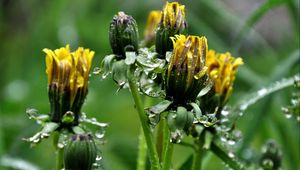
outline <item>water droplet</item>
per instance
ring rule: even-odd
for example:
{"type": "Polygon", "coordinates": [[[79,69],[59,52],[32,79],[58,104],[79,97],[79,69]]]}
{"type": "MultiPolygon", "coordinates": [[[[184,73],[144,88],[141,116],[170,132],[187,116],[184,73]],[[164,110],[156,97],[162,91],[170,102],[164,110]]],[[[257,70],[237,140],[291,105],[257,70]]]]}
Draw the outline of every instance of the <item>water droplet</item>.
{"type": "Polygon", "coordinates": [[[230,145],[234,145],[236,142],[233,140],[229,140],[226,142],[230,145]]]}
{"type": "Polygon", "coordinates": [[[63,143],[59,143],[58,142],[57,147],[61,149],[64,148],[65,145],[63,143]]]}
{"type": "Polygon", "coordinates": [[[98,161],[102,160],[102,156],[98,155],[96,157],[96,161],[98,161]]]}
{"type": "Polygon", "coordinates": [[[229,111],[227,110],[222,110],[221,113],[223,116],[227,116],[229,113],[229,111]]]}
{"type": "Polygon", "coordinates": [[[233,152],[231,150],[228,154],[228,155],[230,158],[234,158],[235,156],[233,152]]]}
{"type": "Polygon", "coordinates": [[[227,140],[224,136],[221,136],[220,140],[225,143],[227,140]]]}
{"type": "Polygon", "coordinates": [[[93,74],[97,75],[100,74],[101,70],[99,67],[95,67],[93,70],[93,74]]]}
{"type": "Polygon", "coordinates": [[[264,159],[262,163],[262,166],[266,169],[272,169],[274,165],[273,161],[270,159],[264,159]]]}
{"type": "Polygon", "coordinates": [[[289,119],[292,117],[292,114],[290,113],[286,113],[285,116],[288,120],[289,119]]]}
{"type": "Polygon", "coordinates": [[[151,73],[150,75],[150,79],[152,79],[152,80],[156,79],[157,75],[156,73],[151,73]]]}
{"type": "Polygon", "coordinates": [[[41,138],[46,138],[50,136],[50,134],[46,133],[42,133],[41,136],[41,138]]]}
{"type": "Polygon", "coordinates": [[[266,88],[263,88],[261,89],[257,92],[259,96],[263,96],[264,95],[268,92],[266,88]]]}
{"type": "Polygon", "coordinates": [[[104,128],[101,128],[101,129],[95,132],[95,137],[98,139],[103,139],[104,135],[105,137],[105,132],[104,128]]]}
{"type": "Polygon", "coordinates": [[[34,143],[38,143],[40,140],[40,138],[35,138],[37,139],[33,139],[32,142],[34,143]]]}
{"type": "Polygon", "coordinates": [[[246,103],[241,105],[240,104],[239,110],[243,111],[247,109],[248,107],[248,103],[246,103]]]}
{"type": "Polygon", "coordinates": [[[36,119],[36,118],[39,114],[37,109],[31,108],[27,108],[26,110],[27,116],[28,114],[29,119],[36,119]]]}
{"type": "Polygon", "coordinates": [[[85,120],[87,118],[86,113],[82,112],[81,117],[81,119],[85,120]]]}
{"type": "Polygon", "coordinates": [[[175,143],[180,143],[183,136],[182,134],[183,132],[182,131],[177,129],[178,130],[176,130],[172,132],[171,133],[171,137],[170,142],[175,143]]]}

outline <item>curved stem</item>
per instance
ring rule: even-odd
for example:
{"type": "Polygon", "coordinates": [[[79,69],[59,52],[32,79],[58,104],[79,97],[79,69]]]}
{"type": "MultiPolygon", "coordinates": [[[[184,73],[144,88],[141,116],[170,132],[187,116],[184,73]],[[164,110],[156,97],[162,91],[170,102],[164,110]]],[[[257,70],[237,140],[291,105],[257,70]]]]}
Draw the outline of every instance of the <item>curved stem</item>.
{"type": "Polygon", "coordinates": [[[64,152],[63,148],[59,148],[58,145],[59,138],[60,134],[59,132],[54,132],[53,135],[53,144],[56,150],[56,165],[55,170],[59,170],[63,169],[64,165],[63,160],[64,152]]]}
{"type": "Polygon", "coordinates": [[[168,125],[165,118],[161,121],[163,121],[163,140],[164,144],[163,155],[163,168],[161,169],[165,170],[169,170],[171,169],[171,165],[173,152],[174,144],[170,142],[170,132],[168,126],[168,125]]]}
{"type": "Polygon", "coordinates": [[[152,170],[159,170],[160,168],[158,156],[155,146],[154,142],[153,141],[153,137],[149,126],[147,122],[147,118],[145,114],[143,106],[134,77],[131,76],[133,75],[129,75],[128,82],[129,80],[129,85],[131,92],[132,96],[134,100],[139,117],[143,130],[145,138],[149,152],[151,167],[152,170]]]}
{"type": "Polygon", "coordinates": [[[238,161],[234,159],[229,157],[227,153],[225,152],[218,146],[213,142],[212,141],[210,149],[213,153],[222,160],[233,169],[236,170],[245,170],[245,169],[238,161]]]}

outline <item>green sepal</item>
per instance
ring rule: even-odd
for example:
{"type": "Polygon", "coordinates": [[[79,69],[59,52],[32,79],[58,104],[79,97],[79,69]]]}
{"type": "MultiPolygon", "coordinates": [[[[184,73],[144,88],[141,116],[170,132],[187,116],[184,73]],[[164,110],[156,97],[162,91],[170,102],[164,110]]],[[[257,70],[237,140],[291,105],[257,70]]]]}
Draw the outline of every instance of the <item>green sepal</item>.
{"type": "Polygon", "coordinates": [[[177,129],[183,129],[185,127],[187,120],[187,113],[188,115],[186,108],[182,107],[178,107],[177,109],[176,116],[175,121],[176,119],[176,125],[177,129]]]}
{"type": "Polygon", "coordinates": [[[94,141],[93,140],[91,135],[87,134],[77,134],[73,136],[72,136],[70,141],[69,142],[65,147],[64,152],[64,157],[65,169],[68,170],[91,170],[93,165],[94,162],[95,164],[97,153],[97,149],[94,141]]]}
{"type": "Polygon", "coordinates": [[[38,144],[36,143],[42,142],[40,141],[44,138],[48,138],[52,133],[53,132],[59,127],[59,124],[54,122],[48,122],[43,125],[42,130],[38,132],[33,136],[29,138],[24,138],[22,139],[33,144],[38,144]]]}

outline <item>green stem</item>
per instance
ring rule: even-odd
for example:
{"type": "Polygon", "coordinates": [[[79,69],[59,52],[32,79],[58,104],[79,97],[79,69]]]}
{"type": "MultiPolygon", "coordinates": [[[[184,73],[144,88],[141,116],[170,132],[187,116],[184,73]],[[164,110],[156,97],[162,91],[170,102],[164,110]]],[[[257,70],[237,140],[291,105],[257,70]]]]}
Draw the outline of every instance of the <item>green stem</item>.
{"type": "Polygon", "coordinates": [[[128,75],[131,76],[128,78],[130,90],[135,103],[136,107],[143,130],[145,138],[149,152],[151,167],[152,170],[159,170],[160,168],[158,156],[155,146],[154,142],[153,141],[153,137],[149,126],[147,122],[147,118],[145,113],[144,110],[143,106],[134,77],[132,75],[128,75]]]}
{"type": "Polygon", "coordinates": [[[64,152],[63,148],[59,148],[58,145],[59,138],[60,134],[60,132],[56,132],[56,130],[53,135],[53,144],[56,150],[56,166],[55,170],[59,170],[63,169],[64,165],[63,160],[64,152]]]}
{"type": "Polygon", "coordinates": [[[218,146],[217,146],[213,141],[210,148],[212,152],[222,160],[233,169],[236,170],[245,170],[245,169],[236,159],[230,158],[226,152],[225,152],[218,146]]]}
{"type": "Polygon", "coordinates": [[[163,140],[164,144],[163,153],[163,168],[161,169],[165,170],[169,170],[171,169],[171,165],[173,152],[174,144],[170,142],[170,132],[168,126],[168,125],[165,118],[161,121],[163,121],[163,140]]]}
{"type": "Polygon", "coordinates": [[[163,131],[164,123],[166,122],[162,121],[159,121],[158,125],[157,126],[156,142],[156,146],[159,158],[159,160],[162,160],[163,158],[163,150],[164,140],[163,135],[164,135],[163,131]]]}
{"type": "Polygon", "coordinates": [[[145,170],[146,161],[144,160],[146,160],[147,152],[147,146],[144,135],[142,129],[140,130],[139,141],[138,151],[137,166],[137,170],[145,170]]]}
{"type": "Polygon", "coordinates": [[[192,170],[201,170],[202,160],[202,152],[203,154],[202,149],[197,149],[195,152],[194,160],[193,161],[192,170]]]}
{"type": "Polygon", "coordinates": [[[195,153],[193,162],[192,166],[192,170],[201,170],[202,164],[202,157],[204,153],[204,149],[203,147],[205,138],[204,137],[205,134],[203,132],[199,138],[199,140],[195,141],[195,153]]]}

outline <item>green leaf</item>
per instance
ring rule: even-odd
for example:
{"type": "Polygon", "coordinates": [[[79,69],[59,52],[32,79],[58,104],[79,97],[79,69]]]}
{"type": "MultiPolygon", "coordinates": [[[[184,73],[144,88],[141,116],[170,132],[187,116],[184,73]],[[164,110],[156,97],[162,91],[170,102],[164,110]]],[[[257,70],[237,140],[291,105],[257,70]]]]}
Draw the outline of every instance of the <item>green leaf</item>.
{"type": "Polygon", "coordinates": [[[112,72],[113,66],[113,64],[116,59],[116,55],[112,54],[110,55],[105,56],[101,63],[100,74],[103,79],[105,79],[107,76],[108,75],[112,72]]]}
{"type": "Polygon", "coordinates": [[[22,139],[33,144],[38,144],[36,143],[42,142],[40,141],[44,138],[48,138],[51,134],[53,132],[59,127],[59,124],[57,123],[51,122],[47,122],[49,123],[44,124],[42,130],[38,132],[33,136],[29,138],[24,138],[22,139]]]}
{"type": "Polygon", "coordinates": [[[287,2],[284,0],[266,0],[263,4],[252,13],[245,23],[240,32],[237,39],[238,39],[238,42],[246,35],[253,26],[254,25],[270,10],[277,6],[283,4],[281,3],[287,2]]]}
{"type": "Polygon", "coordinates": [[[6,167],[10,169],[23,169],[38,170],[40,169],[37,165],[33,164],[32,163],[27,161],[23,159],[18,158],[14,158],[6,156],[0,159],[0,167],[2,170],[2,167],[6,167]]]}
{"type": "Polygon", "coordinates": [[[117,61],[113,63],[112,71],[113,79],[119,86],[123,86],[127,81],[127,75],[128,65],[126,65],[124,60],[119,60],[121,61],[117,61]]]}
{"type": "Polygon", "coordinates": [[[218,157],[222,160],[223,160],[225,164],[230,165],[228,166],[234,170],[246,170],[246,167],[240,162],[235,158],[233,158],[229,157],[228,153],[222,150],[218,145],[213,142],[212,142],[210,147],[212,152],[218,157]]]}
{"type": "Polygon", "coordinates": [[[199,106],[197,105],[199,104],[193,103],[188,104],[191,105],[193,108],[193,112],[195,113],[195,117],[198,118],[200,118],[202,116],[202,112],[199,106]]]}
{"type": "Polygon", "coordinates": [[[172,103],[171,101],[165,100],[161,102],[156,105],[151,107],[147,109],[146,110],[156,114],[159,114],[166,110],[172,103]]]}
{"type": "Polygon", "coordinates": [[[213,86],[213,82],[212,81],[208,81],[207,85],[200,91],[197,97],[198,98],[205,95],[206,94],[210,91],[213,86]]]}
{"type": "Polygon", "coordinates": [[[189,156],[188,157],[179,168],[178,170],[190,170],[192,166],[193,158],[193,154],[192,154],[189,156]]]}

